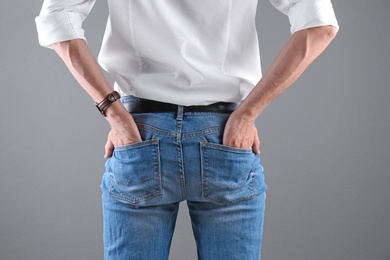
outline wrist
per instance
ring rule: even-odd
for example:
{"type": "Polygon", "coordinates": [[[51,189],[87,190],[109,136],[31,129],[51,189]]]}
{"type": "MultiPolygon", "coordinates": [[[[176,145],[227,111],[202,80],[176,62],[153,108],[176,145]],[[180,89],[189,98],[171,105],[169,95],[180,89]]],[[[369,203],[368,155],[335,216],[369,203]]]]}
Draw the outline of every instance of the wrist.
{"type": "Polygon", "coordinates": [[[248,106],[244,101],[233,113],[242,120],[250,123],[254,123],[259,114],[253,108],[253,106],[248,106]]]}
{"type": "Polygon", "coordinates": [[[113,102],[106,110],[106,118],[110,124],[111,126],[122,123],[125,118],[131,117],[130,113],[127,111],[121,102],[113,102]]]}
{"type": "Polygon", "coordinates": [[[95,105],[101,114],[106,117],[106,110],[116,101],[120,99],[120,96],[118,92],[116,91],[114,91],[109,94],[101,101],[99,103],[95,102],[95,105]]]}

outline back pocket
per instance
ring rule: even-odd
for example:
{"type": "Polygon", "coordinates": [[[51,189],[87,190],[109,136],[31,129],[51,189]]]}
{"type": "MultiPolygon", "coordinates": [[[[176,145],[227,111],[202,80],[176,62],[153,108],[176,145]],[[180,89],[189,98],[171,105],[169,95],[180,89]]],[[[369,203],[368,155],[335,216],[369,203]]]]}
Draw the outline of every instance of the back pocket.
{"type": "Polygon", "coordinates": [[[116,147],[112,158],[110,158],[110,169],[106,169],[110,172],[110,181],[109,194],[118,199],[135,204],[151,199],[162,194],[159,143],[159,139],[153,139],[147,141],[116,147]]]}
{"type": "Polygon", "coordinates": [[[256,174],[252,169],[253,162],[257,157],[252,151],[252,149],[246,149],[238,148],[212,143],[200,142],[201,160],[202,188],[202,195],[205,199],[226,205],[245,200],[248,200],[256,196],[255,182],[254,179],[256,174]]]}

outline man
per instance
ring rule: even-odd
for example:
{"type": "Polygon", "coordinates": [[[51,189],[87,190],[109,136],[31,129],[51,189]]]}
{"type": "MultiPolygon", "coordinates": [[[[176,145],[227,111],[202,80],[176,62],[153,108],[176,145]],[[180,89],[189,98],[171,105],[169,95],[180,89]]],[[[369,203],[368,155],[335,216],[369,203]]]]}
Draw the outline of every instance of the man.
{"type": "Polygon", "coordinates": [[[180,201],[187,200],[200,259],[260,259],[266,187],[259,155],[260,143],[254,121],[270,102],[292,84],[315,58],[326,48],[336,34],[338,27],[330,0],[271,0],[274,6],[289,17],[292,35],[266,73],[262,77],[255,22],[257,0],[156,0],[108,1],[110,14],[98,63],[115,78],[114,92],[102,73],[97,62],[86,45],[82,24],[96,0],[45,0],[40,15],[36,20],[41,45],[54,49],[64,61],[76,79],[96,103],[99,110],[107,119],[111,127],[105,149],[106,169],[102,182],[103,202],[105,259],[167,259],[180,201]]]}

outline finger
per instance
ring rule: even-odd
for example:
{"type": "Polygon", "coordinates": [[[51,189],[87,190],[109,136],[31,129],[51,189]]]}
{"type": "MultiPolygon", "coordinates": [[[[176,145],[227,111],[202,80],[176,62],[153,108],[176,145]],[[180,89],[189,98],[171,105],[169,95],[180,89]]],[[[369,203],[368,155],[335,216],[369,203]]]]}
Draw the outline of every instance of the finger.
{"type": "Polygon", "coordinates": [[[111,141],[109,137],[108,139],[105,146],[105,153],[104,158],[107,159],[111,157],[113,153],[114,147],[113,143],[111,141]]]}
{"type": "Polygon", "coordinates": [[[256,154],[260,154],[260,140],[257,134],[256,134],[252,148],[253,152],[256,154]]]}

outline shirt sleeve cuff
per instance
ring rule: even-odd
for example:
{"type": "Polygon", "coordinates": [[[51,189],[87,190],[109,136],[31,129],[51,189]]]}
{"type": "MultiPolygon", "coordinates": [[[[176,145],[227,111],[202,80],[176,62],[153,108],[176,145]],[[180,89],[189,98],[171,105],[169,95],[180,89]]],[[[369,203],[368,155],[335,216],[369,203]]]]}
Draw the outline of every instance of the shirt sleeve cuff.
{"type": "Polygon", "coordinates": [[[303,0],[296,3],[290,7],[288,14],[291,26],[291,32],[292,34],[297,31],[309,28],[320,26],[331,25],[337,28],[339,28],[338,24],[332,5],[330,1],[318,0],[303,0]]]}
{"type": "Polygon", "coordinates": [[[64,41],[74,39],[82,39],[86,41],[84,30],[82,28],[82,24],[83,20],[79,13],[65,12],[58,12],[60,13],[55,13],[36,17],[35,21],[37,28],[39,41],[40,45],[50,48],[50,44],[64,41]]]}

